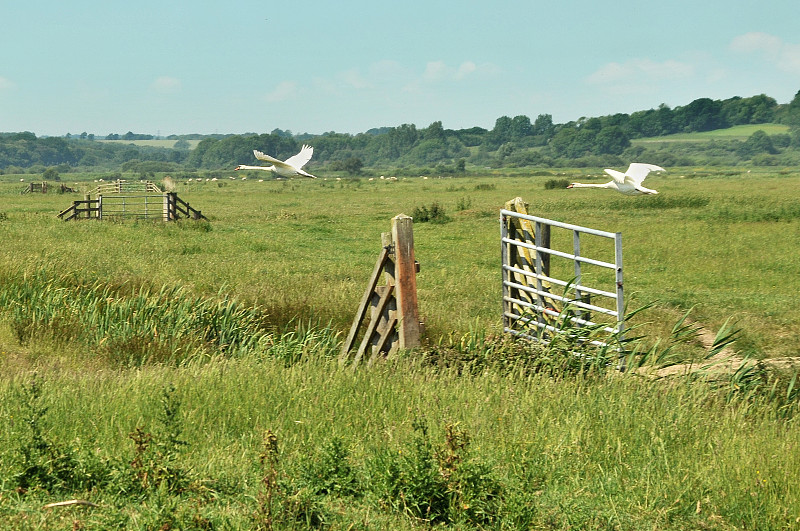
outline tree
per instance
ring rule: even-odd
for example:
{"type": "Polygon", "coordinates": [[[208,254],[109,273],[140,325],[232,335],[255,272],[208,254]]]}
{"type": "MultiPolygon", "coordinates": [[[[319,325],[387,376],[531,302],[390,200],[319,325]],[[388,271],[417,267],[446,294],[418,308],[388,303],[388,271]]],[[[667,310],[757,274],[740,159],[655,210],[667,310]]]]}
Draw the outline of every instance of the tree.
{"type": "Polygon", "coordinates": [[[775,154],[777,152],[768,134],[762,130],[757,130],[743,143],[741,145],[738,150],[739,155],[745,158],[752,158],[756,155],[761,154],[775,154]]]}
{"type": "Polygon", "coordinates": [[[502,144],[512,140],[512,135],[513,123],[511,118],[507,116],[502,116],[496,119],[495,125],[489,136],[491,147],[498,147],[502,144]]]}
{"type": "Polygon", "coordinates": [[[343,170],[348,172],[348,173],[356,175],[360,174],[363,167],[363,162],[360,158],[356,157],[349,157],[342,163],[343,170]]]}
{"type": "Polygon", "coordinates": [[[42,179],[45,181],[60,181],[60,177],[58,172],[55,168],[51,167],[45,170],[42,175],[42,179]]]}
{"type": "Polygon", "coordinates": [[[607,126],[600,130],[595,137],[593,149],[593,152],[597,154],[609,154],[620,155],[626,148],[630,146],[630,139],[621,126],[607,126]]]}
{"type": "Polygon", "coordinates": [[[401,126],[393,128],[386,134],[386,141],[384,157],[390,160],[395,160],[412,149],[419,139],[419,133],[414,124],[402,124],[401,126]]]}
{"type": "Polygon", "coordinates": [[[542,135],[548,137],[552,135],[554,130],[554,126],[553,122],[552,115],[548,114],[539,114],[533,124],[533,135],[542,135]]]}
{"type": "Polygon", "coordinates": [[[511,121],[510,132],[512,139],[518,140],[533,134],[533,127],[529,117],[524,115],[517,115],[511,121]]]}
{"type": "Polygon", "coordinates": [[[734,125],[767,123],[774,120],[777,103],[774,99],[762,94],[748,98],[734,97],[723,101],[721,111],[726,122],[730,125],[734,125]]]}
{"type": "Polygon", "coordinates": [[[422,130],[422,138],[425,140],[432,140],[445,141],[445,133],[441,121],[435,121],[429,125],[426,129],[422,130]]]}
{"type": "Polygon", "coordinates": [[[573,126],[568,126],[561,129],[557,132],[551,140],[550,145],[554,152],[559,156],[570,158],[578,158],[586,155],[592,152],[594,148],[596,133],[593,129],[577,128],[573,126]]]}
{"type": "Polygon", "coordinates": [[[712,130],[727,127],[727,124],[722,114],[722,102],[718,100],[714,100],[707,98],[700,98],[683,107],[680,107],[675,110],[675,120],[684,132],[699,132],[712,130]]]}
{"type": "Polygon", "coordinates": [[[791,102],[788,105],[788,110],[786,116],[786,122],[791,128],[796,129],[800,129],[800,91],[798,91],[791,102]]]}

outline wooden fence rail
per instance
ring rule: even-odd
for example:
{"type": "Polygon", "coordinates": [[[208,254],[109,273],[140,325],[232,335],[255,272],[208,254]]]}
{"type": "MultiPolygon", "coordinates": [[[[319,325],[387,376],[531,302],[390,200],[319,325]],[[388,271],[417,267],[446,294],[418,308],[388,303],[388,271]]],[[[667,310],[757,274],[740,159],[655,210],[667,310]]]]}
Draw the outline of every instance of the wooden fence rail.
{"type": "Polygon", "coordinates": [[[99,199],[92,199],[88,196],[83,200],[75,200],[72,205],[58,214],[58,217],[66,221],[78,218],[95,218],[99,217],[100,209],[100,203],[99,199]]]}

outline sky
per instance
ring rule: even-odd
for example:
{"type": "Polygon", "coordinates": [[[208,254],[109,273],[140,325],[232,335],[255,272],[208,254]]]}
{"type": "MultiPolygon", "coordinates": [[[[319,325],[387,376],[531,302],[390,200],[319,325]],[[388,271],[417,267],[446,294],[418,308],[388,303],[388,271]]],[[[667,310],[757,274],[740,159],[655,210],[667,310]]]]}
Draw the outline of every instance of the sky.
{"type": "Polygon", "coordinates": [[[800,89],[800,3],[796,0],[563,0],[559,1],[463,0],[306,0],[302,1],[108,0],[1,0],[0,5],[0,132],[29,131],[41,136],[89,133],[99,136],[129,132],[158,135],[267,133],[277,128],[295,133],[319,134],[332,131],[355,134],[378,127],[414,124],[421,129],[439,120],[446,129],[492,128],[498,117],[551,115],[557,124],[589,117],[685,105],[698,98],[722,99],[763,94],[787,104],[800,89]]]}

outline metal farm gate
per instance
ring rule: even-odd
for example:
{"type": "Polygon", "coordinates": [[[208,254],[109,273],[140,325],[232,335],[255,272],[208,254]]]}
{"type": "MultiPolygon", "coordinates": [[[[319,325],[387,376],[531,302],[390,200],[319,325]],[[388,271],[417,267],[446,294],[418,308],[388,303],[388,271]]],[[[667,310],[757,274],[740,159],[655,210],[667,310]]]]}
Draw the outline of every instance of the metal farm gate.
{"type": "MultiPolygon", "coordinates": [[[[505,333],[545,342],[564,327],[601,326],[603,331],[621,337],[624,325],[622,246],[621,233],[613,233],[559,222],[526,214],[527,206],[519,197],[506,204],[501,213],[503,320],[505,333]],[[582,256],[582,243],[593,252],[608,258],[604,260],[582,256]],[[557,230],[559,238],[552,238],[557,230]]],[[[604,341],[592,340],[593,344],[604,345],[604,341]]]]}
{"type": "Polygon", "coordinates": [[[156,195],[152,194],[130,195],[124,195],[109,194],[107,195],[97,195],[99,219],[114,217],[136,218],[143,219],[158,219],[169,220],[168,198],[166,194],[156,195]]]}

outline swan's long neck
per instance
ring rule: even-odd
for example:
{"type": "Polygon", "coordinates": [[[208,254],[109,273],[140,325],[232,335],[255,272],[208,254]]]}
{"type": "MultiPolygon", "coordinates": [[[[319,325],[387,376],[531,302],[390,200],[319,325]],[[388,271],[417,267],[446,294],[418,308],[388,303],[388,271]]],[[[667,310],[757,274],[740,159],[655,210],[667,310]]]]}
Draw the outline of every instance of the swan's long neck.
{"type": "Polygon", "coordinates": [[[601,184],[587,183],[572,183],[571,186],[573,188],[616,188],[614,181],[606,183],[601,184]]]}
{"type": "Polygon", "coordinates": [[[274,172],[276,167],[272,166],[254,166],[244,165],[240,165],[235,169],[240,170],[253,170],[270,171],[274,172]]]}

